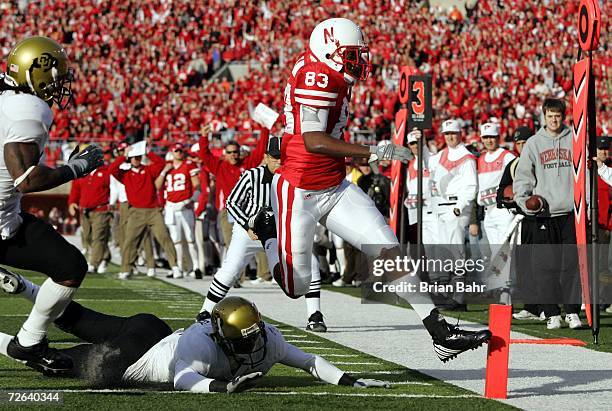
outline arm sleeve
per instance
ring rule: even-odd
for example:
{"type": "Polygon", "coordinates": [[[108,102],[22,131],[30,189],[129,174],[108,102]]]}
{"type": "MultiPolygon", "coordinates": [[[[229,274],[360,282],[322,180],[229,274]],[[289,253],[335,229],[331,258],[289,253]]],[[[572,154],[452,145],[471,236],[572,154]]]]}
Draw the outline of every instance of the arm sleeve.
{"type": "Polygon", "coordinates": [[[607,184],[612,186],[612,168],[611,168],[604,164],[602,164],[602,166],[598,168],[598,173],[599,175],[606,183],[607,184]]]}
{"type": "Polygon", "coordinates": [[[332,384],[337,385],[344,373],[344,372],[339,369],[320,356],[307,353],[288,343],[287,344],[285,357],[280,362],[285,365],[292,367],[301,369],[309,373],[319,380],[332,384]]]}
{"type": "Polygon", "coordinates": [[[151,162],[150,166],[149,164],[149,169],[152,174],[155,178],[159,176],[165,166],[165,161],[161,157],[156,154],[152,152],[148,152],[147,156],[151,162]]]}
{"type": "Polygon", "coordinates": [[[203,376],[197,372],[185,362],[182,360],[178,360],[175,366],[174,387],[176,390],[206,393],[210,392],[210,384],[214,380],[203,376]]]}
{"type": "Polygon", "coordinates": [[[219,157],[215,157],[212,153],[209,148],[209,142],[207,136],[201,136],[199,142],[199,156],[202,161],[204,165],[211,173],[216,175],[219,171],[221,164],[223,160],[219,157]]]}
{"type": "Polygon", "coordinates": [[[241,176],[235,187],[232,190],[226,201],[226,206],[229,213],[236,222],[246,230],[248,230],[248,220],[249,216],[246,212],[239,204],[250,204],[252,201],[252,185],[253,185],[250,172],[246,170],[241,176]]]}
{"type": "Polygon", "coordinates": [[[460,210],[464,210],[476,197],[478,185],[477,180],[476,162],[473,160],[466,160],[461,166],[459,174],[464,178],[466,183],[464,189],[458,196],[457,206],[460,210]]]}
{"type": "Polygon", "coordinates": [[[267,128],[261,126],[260,130],[261,130],[260,138],[256,146],[254,151],[244,160],[245,169],[253,168],[259,166],[263,159],[263,157],[267,148],[270,132],[267,128]]]}
{"type": "Polygon", "coordinates": [[[81,179],[77,179],[72,181],[71,188],[68,199],[68,203],[69,205],[74,203],[79,204],[80,195],[81,191],[81,179]]]}
{"type": "Polygon", "coordinates": [[[526,201],[533,193],[536,182],[536,178],[534,172],[535,165],[534,156],[528,140],[522,152],[517,166],[515,172],[515,176],[513,184],[514,199],[515,201],[522,211],[529,215],[533,215],[536,213],[526,208],[526,201]]]}
{"type": "Polygon", "coordinates": [[[109,169],[109,173],[118,180],[118,181],[123,183],[123,178],[125,174],[126,170],[122,170],[120,167],[125,161],[126,157],[124,156],[120,156],[115,159],[115,161],[110,165],[109,169]]]}

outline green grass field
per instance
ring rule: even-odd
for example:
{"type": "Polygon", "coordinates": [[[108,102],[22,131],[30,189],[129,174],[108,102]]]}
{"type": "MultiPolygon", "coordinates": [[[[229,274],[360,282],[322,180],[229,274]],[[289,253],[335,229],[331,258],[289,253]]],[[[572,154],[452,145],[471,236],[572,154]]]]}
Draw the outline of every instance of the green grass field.
{"type": "MultiPolygon", "coordinates": [[[[331,409],[335,408],[384,409],[471,410],[512,409],[507,405],[482,398],[468,391],[432,378],[415,371],[348,348],[302,330],[269,320],[279,327],[287,340],[306,351],[322,355],[342,369],[361,377],[384,379],[393,382],[393,388],[388,390],[366,390],[328,385],[314,380],[309,374],[280,365],[273,368],[257,389],[236,395],[220,394],[198,394],[174,392],[171,385],[138,389],[106,391],[89,387],[83,380],[47,378],[6,357],[0,357],[0,390],[62,390],[63,407],[83,409],[225,409],[331,409]]],[[[174,329],[189,326],[201,306],[201,296],[177,287],[141,276],[129,281],[115,280],[113,270],[108,275],[89,275],[76,295],[76,301],[90,308],[114,315],[130,315],[142,312],[152,313],[163,319],[174,329]]],[[[0,294],[0,332],[15,334],[31,309],[31,303],[20,297],[0,294]]],[[[77,342],[76,338],[51,327],[49,336],[56,347],[66,347],[77,342]]],[[[23,273],[39,285],[45,277],[32,273],[23,273]]]]}
{"type": "MultiPolygon", "coordinates": [[[[593,344],[592,332],[588,327],[584,312],[581,315],[584,329],[572,330],[566,327],[558,330],[546,330],[546,322],[534,320],[512,320],[512,331],[524,333],[535,337],[544,338],[570,338],[584,340],[587,344],[586,348],[606,352],[612,352],[612,314],[602,312],[601,315],[599,341],[598,345],[593,344]]],[[[483,324],[488,324],[488,306],[482,305],[468,305],[468,312],[460,312],[442,311],[445,316],[453,317],[460,320],[471,321],[483,324]]],[[[327,285],[322,288],[332,291],[339,292],[361,298],[362,293],[360,288],[348,287],[340,288],[327,285]]],[[[395,304],[403,307],[410,308],[408,304],[399,303],[395,304]]],[[[565,322],[561,323],[565,326],[565,322]]]]}

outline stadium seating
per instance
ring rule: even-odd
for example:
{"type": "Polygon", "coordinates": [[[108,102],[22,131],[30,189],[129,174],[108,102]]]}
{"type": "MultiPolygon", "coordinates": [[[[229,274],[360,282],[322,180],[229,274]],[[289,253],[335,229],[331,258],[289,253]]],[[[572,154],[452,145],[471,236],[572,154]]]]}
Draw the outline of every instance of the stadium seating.
{"type": "MultiPolygon", "coordinates": [[[[378,140],[387,137],[397,102],[395,94],[399,65],[415,65],[422,72],[432,74],[434,79],[435,126],[449,116],[461,117],[468,137],[475,135],[479,124],[490,117],[498,118],[505,138],[520,124],[537,125],[542,97],[549,94],[569,99],[573,64],[577,50],[575,29],[576,2],[540,1],[501,1],[481,0],[465,14],[421,6],[421,2],[402,0],[383,2],[370,0],[332,1],[287,0],[270,2],[230,1],[213,0],[208,2],[103,0],[99,1],[53,0],[44,2],[5,1],[0,19],[0,45],[4,56],[19,38],[32,34],[44,34],[62,41],[67,47],[77,74],[74,86],[77,107],[57,114],[51,136],[53,140],[119,140],[131,135],[149,134],[162,145],[175,140],[192,140],[206,123],[218,130],[225,128],[248,132],[251,128],[247,107],[261,101],[282,112],[284,82],[296,56],[306,48],[309,33],[316,22],[333,15],[351,18],[363,27],[370,44],[375,68],[372,77],[353,90],[354,114],[349,130],[375,129],[378,140]],[[208,81],[215,71],[230,60],[261,64],[264,72],[233,83],[222,80],[208,81]],[[19,14],[18,3],[28,5],[19,14]]],[[[604,53],[598,53],[594,71],[599,77],[598,99],[601,106],[598,123],[600,133],[610,133],[610,109],[605,106],[611,51],[603,40],[604,53]]]]}

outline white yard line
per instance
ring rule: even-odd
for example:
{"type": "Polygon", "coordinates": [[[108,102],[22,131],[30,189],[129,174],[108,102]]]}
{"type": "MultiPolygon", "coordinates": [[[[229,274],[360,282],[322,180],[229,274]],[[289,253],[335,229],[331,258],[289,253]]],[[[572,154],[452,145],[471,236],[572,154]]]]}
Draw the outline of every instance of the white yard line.
{"type": "MultiPolygon", "coordinates": [[[[318,397],[323,396],[358,397],[379,397],[402,398],[449,398],[453,399],[468,398],[479,398],[479,395],[440,395],[418,394],[394,394],[372,393],[372,390],[367,390],[367,393],[350,393],[320,392],[302,392],[290,391],[286,392],[270,391],[250,391],[244,394],[280,396],[314,396],[318,397]]],[[[84,393],[99,394],[119,393],[126,394],[137,394],[142,395],[143,393],[158,394],[173,394],[184,395],[188,394],[197,395],[224,395],[217,393],[204,394],[185,391],[173,391],[169,390],[157,391],[152,390],[114,389],[59,389],[55,390],[31,390],[35,392],[84,393]]]]}

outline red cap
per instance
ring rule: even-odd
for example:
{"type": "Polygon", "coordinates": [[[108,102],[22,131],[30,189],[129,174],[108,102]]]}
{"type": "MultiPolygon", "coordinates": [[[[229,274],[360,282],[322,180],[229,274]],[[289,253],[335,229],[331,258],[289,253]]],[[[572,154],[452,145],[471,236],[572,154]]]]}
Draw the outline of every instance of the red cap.
{"type": "Polygon", "coordinates": [[[171,146],[171,150],[172,152],[177,151],[182,151],[184,148],[182,144],[180,143],[175,143],[171,146]]]}
{"type": "Polygon", "coordinates": [[[121,142],[117,145],[117,149],[120,150],[125,150],[128,146],[129,145],[125,142],[121,142]]]}

